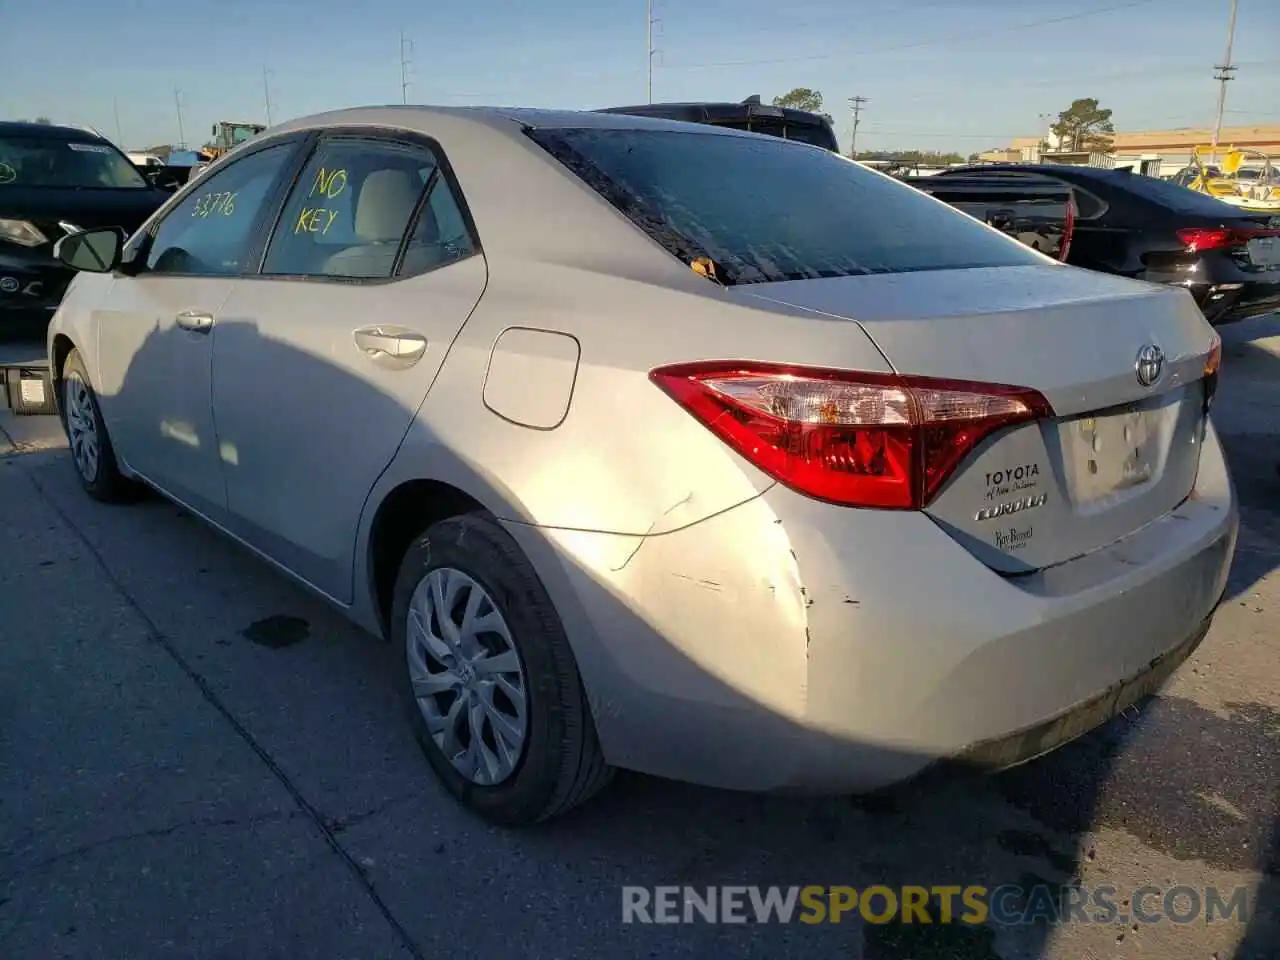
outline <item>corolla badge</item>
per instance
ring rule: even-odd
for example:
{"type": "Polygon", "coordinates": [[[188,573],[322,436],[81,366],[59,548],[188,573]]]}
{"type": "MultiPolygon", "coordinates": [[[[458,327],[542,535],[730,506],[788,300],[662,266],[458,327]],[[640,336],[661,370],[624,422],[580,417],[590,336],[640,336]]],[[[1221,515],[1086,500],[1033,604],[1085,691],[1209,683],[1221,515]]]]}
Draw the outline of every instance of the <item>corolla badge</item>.
{"type": "Polygon", "coordinates": [[[1161,348],[1153,344],[1147,344],[1140,349],[1135,360],[1135,371],[1138,382],[1145,387],[1150,387],[1160,379],[1164,368],[1165,356],[1161,348]]]}

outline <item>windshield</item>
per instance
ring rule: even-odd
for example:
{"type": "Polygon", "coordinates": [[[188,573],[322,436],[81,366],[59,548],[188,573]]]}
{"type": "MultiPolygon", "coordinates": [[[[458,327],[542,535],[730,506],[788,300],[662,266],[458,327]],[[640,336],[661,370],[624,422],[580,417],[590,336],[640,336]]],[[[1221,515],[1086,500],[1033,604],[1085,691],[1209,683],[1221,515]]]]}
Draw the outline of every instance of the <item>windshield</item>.
{"type": "Polygon", "coordinates": [[[1212,217],[1240,217],[1240,211],[1228,204],[1223,203],[1209,195],[1172,182],[1141,175],[1132,175],[1125,179],[1110,180],[1112,185],[1128,190],[1165,208],[1179,213],[1212,217]]]}
{"type": "Polygon", "coordinates": [[[124,155],[110,145],[100,142],[66,140],[53,137],[0,137],[0,185],[49,188],[139,189],[148,187],[146,181],[124,155]]]}
{"type": "Polygon", "coordinates": [[[831,152],[767,138],[651,130],[551,129],[530,131],[529,135],[657,241],[687,262],[698,256],[711,257],[732,284],[865,274],[1039,264],[1045,261],[1022,246],[921,192],[866,169],[831,152]]]}

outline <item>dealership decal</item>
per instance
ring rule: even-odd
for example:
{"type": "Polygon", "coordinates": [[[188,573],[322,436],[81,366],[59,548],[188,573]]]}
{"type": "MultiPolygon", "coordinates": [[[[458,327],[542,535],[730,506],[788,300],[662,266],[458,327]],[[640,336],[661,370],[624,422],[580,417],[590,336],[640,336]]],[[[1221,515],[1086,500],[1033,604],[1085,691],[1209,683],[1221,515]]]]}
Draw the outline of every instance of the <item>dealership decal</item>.
{"type": "Polygon", "coordinates": [[[1006,531],[996,531],[994,535],[996,545],[999,549],[1010,552],[1019,550],[1026,546],[1033,536],[1033,527],[1029,526],[1023,530],[1011,527],[1006,531]]]}
{"type": "Polygon", "coordinates": [[[1030,463],[985,473],[986,494],[984,498],[990,501],[1020,491],[1038,487],[1040,472],[1038,463],[1030,463]]]}

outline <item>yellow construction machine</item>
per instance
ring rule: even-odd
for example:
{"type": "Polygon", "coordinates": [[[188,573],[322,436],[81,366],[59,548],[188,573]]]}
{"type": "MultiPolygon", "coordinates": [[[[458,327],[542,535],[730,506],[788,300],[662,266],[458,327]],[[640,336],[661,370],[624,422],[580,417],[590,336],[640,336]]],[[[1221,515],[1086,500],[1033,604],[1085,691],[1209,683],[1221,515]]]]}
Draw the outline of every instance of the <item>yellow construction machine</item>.
{"type": "Polygon", "coordinates": [[[266,129],[265,125],[256,123],[220,121],[212,126],[212,140],[202,148],[201,153],[208,162],[212,162],[222,155],[266,129]]]}

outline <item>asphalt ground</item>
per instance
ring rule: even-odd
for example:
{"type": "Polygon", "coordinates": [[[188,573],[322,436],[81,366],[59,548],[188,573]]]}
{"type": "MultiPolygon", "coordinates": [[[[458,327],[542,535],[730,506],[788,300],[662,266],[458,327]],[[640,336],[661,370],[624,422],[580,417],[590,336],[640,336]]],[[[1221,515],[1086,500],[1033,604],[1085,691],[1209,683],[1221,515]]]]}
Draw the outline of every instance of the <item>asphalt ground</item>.
{"type": "Polygon", "coordinates": [[[995,960],[1113,958],[1280,958],[1280,351],[1280,317],[1225,328],[1225,365],[1217,414],[1242,502],[1243,526],[1227,599],[1205,643],[1157,697],[1051,756],[998,777],[937,783],[877,800],[761,798],[622,774],[607,793],[563,820],[529,832],[497,830],[461,811],[435,784],[412,738],[393,685],[392,651],[174,506],[158,500],[123,508],[98,505],[81,494],[54,418],[0,418],[0,958],[388,959],[393,958],[869,958],[873,960],[995,960]],[[1119,913],[1129,914],[1138,887],[1248,888],[1247,915],[1217,922],[964,924],[870,923],[846,916],[841,924],[623,924],[623,885],[1003,885],[1114,886],[1119,913]]]}

